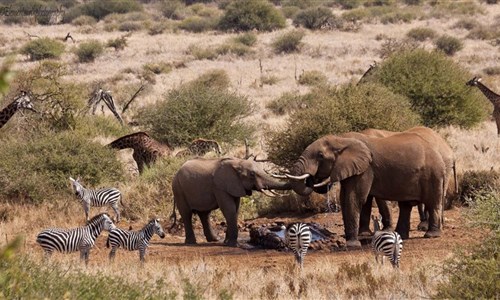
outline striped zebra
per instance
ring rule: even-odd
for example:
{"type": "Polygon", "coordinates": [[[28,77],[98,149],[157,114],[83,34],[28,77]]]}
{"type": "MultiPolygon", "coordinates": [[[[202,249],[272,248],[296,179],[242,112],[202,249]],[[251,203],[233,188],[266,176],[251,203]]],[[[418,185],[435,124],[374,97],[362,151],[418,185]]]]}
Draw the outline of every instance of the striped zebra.
{"type": "Polygon", "coordinates": [[[85,213],[87,222],[89,219],[89,212],[90,206],[98,207],[102,207],[107,205],[111,206],[115,213],[116,220],[117,224],[121,218],[120,213],[118,209],[118,203],[122,198],[121,194],[119,190],[115,188],[105,188],[97,190],[87,189],[79,182],[79,178],[76,180],[70,177],[71,182],[76,195],[80,200],[83,206],[85,213]]]}
{"type": "Polygon", "coordinates": [[[139,250],[140,259],[141,263],[144,263],[144,259],[150,240],[155,233],[163,239],[165,235],[159,219],[152,219],[139,231],[128,231],[118,228],[113,229],[108,236],[106,245],[108,249],[111,245],[111,249],[109,256],[110,261],[113,261],[116,253],[117,248],[122,247],[125,249],[130,251],[139,250]]]}
{"type": "Polygon", "coordinates": [[[88,264],[90,250],[94,245],[96,239],[103,230],[111,231],[115,226],[112,220],[106,213],[102,213],[93,217],[85,226],[72,229],[53,228],[44,230],[38,234],[36,241],[43,249],[47,260],[55,250],[64,253],[70,253],[80,251],[80,259],[84,260],[86,265],[88,264]]]}
{"type": "Polygon", "coordinates": [[[377,263],[379,255],[383,256],[382,257],[382,265],[384,262],[385,256],[389,257],[391,263],[394,268],[399,268],[400,259],[403,246],[403,241],[401,237],[397,232],[393,231],[380,231],[382,227],[381,218],[373,216],[372,215],[372,219],[374,223],[374,234],[372,238],[372,248],[374,252],[377,263]]]}
{"type": "Polygon", "coordinates": [[[294,253],[296,260],[299,264],[301,269],[303,266],[303,261],[308,249],[312,237],[310,229],[308,225],[304,223],[293,223],[287,226],[285,237],[286,244],[294,253]]]}

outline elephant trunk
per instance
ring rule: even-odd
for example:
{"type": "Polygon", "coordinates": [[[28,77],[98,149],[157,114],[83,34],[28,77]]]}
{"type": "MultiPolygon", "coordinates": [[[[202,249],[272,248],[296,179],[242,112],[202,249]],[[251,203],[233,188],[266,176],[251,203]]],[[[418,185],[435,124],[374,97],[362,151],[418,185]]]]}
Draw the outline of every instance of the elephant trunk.
{"type": "Polygon", "coordinates": [[[291,174],[296,178],[291,181],[292,188],[296,193],[302,196],[306,196],[310,195],[313,191],[314,181],[312,174],[306,171],[306,163],[305,165],[306,160],[301,156],[298,161],[294,165],[291,170],[291,174]]]}

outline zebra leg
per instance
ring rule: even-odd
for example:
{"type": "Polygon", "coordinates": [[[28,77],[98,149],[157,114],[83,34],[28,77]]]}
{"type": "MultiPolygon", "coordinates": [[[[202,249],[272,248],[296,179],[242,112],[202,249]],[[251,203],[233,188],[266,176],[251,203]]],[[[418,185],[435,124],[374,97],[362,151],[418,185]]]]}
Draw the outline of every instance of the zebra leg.
{"type": "Polygon", "coordinates": [[[112,206],[113,211],[114,209],[116,219],[116,223],[119,223],[121,218],[120,213],[118,209],[118,204],[116,203],[115,202],[112,206]]]}
{"type": "Polygon", "coordinates": [[[89,215],[90,203],[84,202],[83,204],[84,212],[85,210],[86,222],[90,221],[89,220],[89,215]]]}
{"type": "Polygon", "coordinates": [[[210,211],[206,211],[208,212],[198,212],[198,216],[199,216],[203,227],[204,235],[205,235],[208,242],[215,242],[219,240],[219,238],[214,233],[210,223],[210,211]]]}
{"type": "Polygon", "coordinates": [[[114,260],[116,253],[117,248],[116,246],[112,246],[112,248],[109,254],[109,260],[112,262],[114,262],[114,260]]]}
{"type": "Polygon", "coordinates": [[[84,260],[86,266],[88,265],[89,257],[89,253],[90,249],[86,247],[80,250],[80,259],[83,260],[84,260]]]}
{"type": "Polygon", "coordinates": [[[140,248],[139,251],[140,261],[142,266],[144,264],[145,260],[146,249],[144,248],[140,248]]]}

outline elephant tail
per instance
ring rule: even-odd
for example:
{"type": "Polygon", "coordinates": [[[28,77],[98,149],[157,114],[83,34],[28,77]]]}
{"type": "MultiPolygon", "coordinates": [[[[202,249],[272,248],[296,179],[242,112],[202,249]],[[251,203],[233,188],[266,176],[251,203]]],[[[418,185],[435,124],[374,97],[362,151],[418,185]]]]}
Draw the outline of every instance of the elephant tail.
{"type": "Polygon", "coordinates": [[[173,222],[170,228],[168,229],[171,230],[176,226],[176,221],[175,204],[175,196],[173,199],[173,209],[172,213],[170,217],[170,219],[173,219],[173,222]]]}

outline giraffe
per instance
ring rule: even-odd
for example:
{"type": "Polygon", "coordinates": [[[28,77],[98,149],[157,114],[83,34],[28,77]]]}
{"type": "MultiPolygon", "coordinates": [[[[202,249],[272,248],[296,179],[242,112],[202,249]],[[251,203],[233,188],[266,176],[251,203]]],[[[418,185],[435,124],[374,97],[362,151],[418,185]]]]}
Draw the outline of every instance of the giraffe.
{"type": "Polygon", "coordinates": [[[361,77],[358,82],[357,85],[358,85],[365,82],[368,75],[369,76],[371,72],[377,67],[377,63],[375,60],[373,63],[369,65],[369,67],[361,77]]]}
{"type": "Polygon", "coordinates": [[[122,149],[131,148],[134,150],[133,157],[138,167],[139,173],[142,173],[144,169],[144,165],[150,166],[159,158],[170,154],[172,150],[168,145],[160,143],[152,138],[145,132],[138,132],[121,137],[106,146],[116,149],[122,149]]]}
{"type": "Polygon", "coordinates": [[[193,140],[189,147],[186,149],[178,152],[175,156],[178,157],[182,157],[194,155],[195,156],[202,156],[207,153],[212,151],[219,155],[222,153],[220,146],[215,140],[211,140],[200,138],[193,140]]]}
{"type": "Polygon", "coordinates": [[[36,112],[36,111],[33,107],[31,100],[27,92],[22,90],[19,96],[15,98],[13,102],[12,102],[1,111],[0,112],[0,128],[4,126],[16,112],[20,109],[27,109],[36,112]]]}
{"type": "Polygon", "coordinates": [[[497,94],[480,82],[482,78],[478,77],[474,77],[474,78],[467,82],[466,85],[471,86],[477,86],[480,90],[493,105],[494,106],[493,117],[495,120],[497,127],[497,136],[500,137],[500,95],[497,94]]]}

